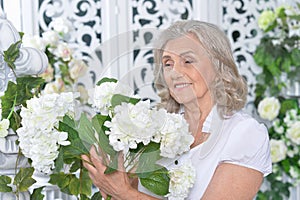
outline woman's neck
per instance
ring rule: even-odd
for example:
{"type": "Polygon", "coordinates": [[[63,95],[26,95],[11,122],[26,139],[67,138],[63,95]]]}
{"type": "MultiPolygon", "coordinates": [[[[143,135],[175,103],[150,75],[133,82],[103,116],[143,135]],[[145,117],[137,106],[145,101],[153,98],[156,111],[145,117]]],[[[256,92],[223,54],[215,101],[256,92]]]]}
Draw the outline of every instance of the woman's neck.
{"type": "Polygon", "coordinates": [[[214,105],[212,101],[199,102],[199,100],[197,103],[193,103],[187,104],[184,105],[184,116],[189,125],[189,129],[195,139],[195,143],[191,146],[195,146],[205,141],[204,139],[204,135],[202,132],[203,123],[204,123],[207,117],[211,111],[214,105]]]}

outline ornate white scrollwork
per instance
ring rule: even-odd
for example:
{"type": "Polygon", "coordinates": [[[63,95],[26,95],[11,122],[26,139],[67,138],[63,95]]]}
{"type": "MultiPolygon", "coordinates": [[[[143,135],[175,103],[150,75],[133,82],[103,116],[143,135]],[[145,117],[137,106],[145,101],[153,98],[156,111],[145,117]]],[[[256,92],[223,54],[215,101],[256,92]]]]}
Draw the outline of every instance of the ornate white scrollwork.
{"type": "Polygon", "coordinates": [[[46,0],[40,1],[39,12],[39,22],[40,28],[42,32],[51,29],[51,21],[56,18],[62,18],[67,19],[72,22],[73,30],[68,40],[68,44],[75,50],[75,57],[83,59],[87,62],[90,67],[86,77],[82,78],[84,81],[79,83],[79,84],[92,86],[95,82],[94,75],[96,73],[100,73],[103,65],[102,62],[102,58],[97,54],[93,51],[100,45],[102,37],[102,31],[103,31],[101,14],[102,4],[101,0],[86,0],[82,1],[78,0],[67,0],[69,1],[61,0],[46,0]]]}
{"type": "Polygon", "coordinates": [[[252,102],[254,99],[254,87],[256,82],[255,78],[260,72],[261,74],[261,69],[257,66],[253,58],[253,53],[260,40],[262,34],[258,27],[257,23],[257,19],[260,12],[264,9],[274,7],[274,2],[266,1],[259,1],[256,3],[250,0],[223,0],[222,3],[223,10],[222,21],[222,27],[226,32],[230,40],[234,54],[235,60],[238,66],[241,73],[246,79],[249,86],[248,103],[249,101],[250,111],[252,108],[252,102]]]}

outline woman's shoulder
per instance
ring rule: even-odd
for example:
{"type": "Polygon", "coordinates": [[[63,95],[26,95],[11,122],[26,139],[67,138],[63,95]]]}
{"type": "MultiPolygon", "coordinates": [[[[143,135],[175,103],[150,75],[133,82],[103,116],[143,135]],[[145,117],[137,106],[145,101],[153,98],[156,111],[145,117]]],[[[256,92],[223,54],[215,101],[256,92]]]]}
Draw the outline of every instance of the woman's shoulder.
{"type": "Polygon", "coordinates": [[[271,168],[269,137],[267,128],[264,124],[260,123],[254,118],[250,115],[243,112],[236,112],[228,121],[229,125],[228,132],[228,136],[227,141],[222,151],[221,161],[233,163],[245,166],[252,168],[257,169],[265,174],[269,173],[271,168]]]}
{"type": "Polygon", "coordinates": [[[265,125],[265,124],[259,122],[253,117],[249,114],[243,111],[239,111],[235,113],[231,116],[231,117],[227,119],[229,123],[229,127],[230,125],[232,128],[232,133],[234,133],[238,130],[240,133],[241,131],[245,132],[252,131],[254,131],[260,134],[268,134],[267,128],[265,125]]]}

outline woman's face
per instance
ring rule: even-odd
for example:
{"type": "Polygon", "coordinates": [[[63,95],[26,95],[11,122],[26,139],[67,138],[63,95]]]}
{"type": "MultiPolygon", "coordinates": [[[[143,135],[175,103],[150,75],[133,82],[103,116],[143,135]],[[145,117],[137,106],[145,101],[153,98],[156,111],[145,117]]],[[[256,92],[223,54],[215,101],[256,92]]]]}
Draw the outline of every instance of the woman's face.
{"type": "Polygon", "coordinates": [[[193,34],[186,34],[188,35],[171,40],[166,44],[162,57],[163,71],[164,77],[170,91],[171,95],[177,102],[181,104],[185,104],[195,100],[205,99],[210,93],[208,89],[208,85],[214,80],[215,76],[214,69],[210,60],[206,52],[203,48],[196,36],[193,34]]]}

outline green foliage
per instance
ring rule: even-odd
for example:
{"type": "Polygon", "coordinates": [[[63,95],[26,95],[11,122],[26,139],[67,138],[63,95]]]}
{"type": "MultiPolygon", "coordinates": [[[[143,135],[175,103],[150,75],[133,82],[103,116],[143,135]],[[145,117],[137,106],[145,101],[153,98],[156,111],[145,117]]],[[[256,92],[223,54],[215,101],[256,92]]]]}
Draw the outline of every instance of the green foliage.
{"type": "Polygon", "coordinates": [[[15,110],[17,106],[21,105],[26,106],[26,101],[30,99],[35,95],[35,91],[37,91],[40,86],[44,81],[42,78],[38,77],[24,76],[26,77],[19,77],[16,79],[16,83],[12,82],[8,83],[7,89],[4,94],[5,95],[1,97],[2,111],[2,118],[6,118],[10,119],[10,126],[14,131],[20,127],[20,124],[21,118],[19,115],[19,110],[15,110]]]}
{"type": "Polygon", "coordinates": [[[12,188],[9,186],[7,185],[11,184],[11,180],[12,181],[10,177],[9,176],[1,175],[0,178],[0,192],[12,192],[12,188]]]}
{"type": "Polygon", "coordinates": [[[96,192],[96,194],[95,192],[91,199],[92,200],[98,200],[102,199],[102,196],[100,192],[96,192]]]}
{"type": "Polygon", "coordinates": [[[11,44],[9,48],[5,51],[2,53],[4,53],[3,57],[4,55],[4,60],[11,69],[14,70],[16,68],[14,63],[17,58],[18,58],[19,54],[19,48],[22,42],[22,38],[24,34],[22,32],[18,33],[20,34],[21,39],[15,43],[11,44]]]}
{"type": "Polygon", "coordinates": [[[168,192],[169,186],[169,182],[170,180],[168,174],[168,170],[165,168],[161,168],[161,169],[145,173],[142,174],[140,178],[140,181],[143,186],[152,192],[158,195],[160,195],[162,196],[167,194],[168,192]]]}
{"type": "Polygon", "coordinates": [[[116,83],[117,81],[117,79],[104,77],[105,78],[103,78],[96,83],[97,86],[101,85],[103,83],[108,82],[112,82],[116,83]]]}
{"type": "Polygon", "coordinates": [[[111,100],[111,103],[112,107],[116,107],[116,106],[121,104],[122,102],[126,103],[130,103],[135,104],[139,102],[141,100],[139,99],[138,99],[126,96],[120,94],[117,94],[113,95],[113,96],[111,100]]]}
{"type": "Polygon", "coordinates": [[[82,168],[80,172],[79,178],[74,174],[61,172],[53,174],[50,175],[50,178],[49,183],[56,185],[60,188],[62,192],[72,195],[78,196],[79,195],[85,196],[87,197],[91,195],[92,182],[88,176],[88,172],[84,169],[82,168]]]}
{"type": "Polygon", "coordinates": [[[16,175],[14,179],[13,184],[16,185],[18,193],[19,192],[23,192],[27,191],[30,186],[31,186],[36,182],[32,177],[34,170],[33,166],[28,168],[20,168],[18,173],[16,175]]]}
{"type": "Polygon", "coordinates": [[[44,198],[44,194],[43,196],[42,191],[44,187],[39,187],[41,188],[37,188],[33,190],[33,192],[30,197],[30,200],[43,200],[44,198]]]}
{"type": "MultiPolygon", "coordinates": [[[[300,48],[299,44],[300,36],[291,32],[299,29],[300,17],[299,13],[300,5],[298,2],[297,7],[283,6],[278,7],[274,10],[263,11],[259,17],[258,22],[259,27],[263,30],[263,36],[253,55],[255,63],[262,69],[262,73],[256,76],[255,98],[254,103],[257,108],[259,103],[264,97],[275,97],[279,100],[281,105],[279,113],[276,119],[280,122],[280,127],[284,129],[283,133],[277,133],[273,125],[269,129],[269,133],[270,139],[279,140],[289,143],[286,136],[287,126],[284,121],[287,111],[293,109],[297,110],[299,106],[297,100],[293,97],[287,96],[285,89],[289,87],[289,84],[300,80],[300,48]]],[[[267,176],[266,180],[270,187],[265,191],[260,191],[257,196],[257,200],[262,200],[271,199],[276,200],[287,199],[290,195],[289,190],[292,184],[281,179],[284,177],[290,178],[290,170],[292,166],[298,166],[298,162],[300,158],[297,154],[291,157],[289,156],[283,160],[273,164],[273,169],[276,168],[273,173],[267,176]]],[[[294,152],[294,148],[292,145],[287,145],[288,151],[294,152]]]]}

